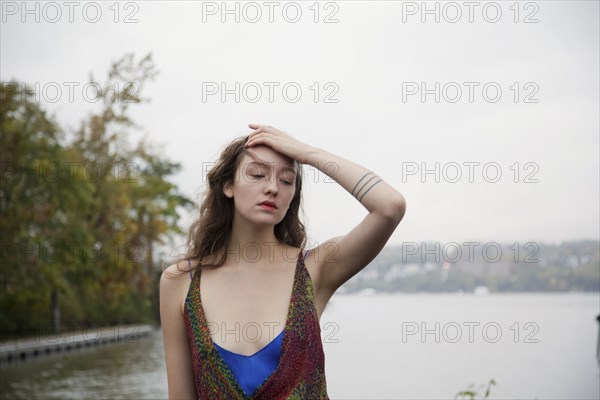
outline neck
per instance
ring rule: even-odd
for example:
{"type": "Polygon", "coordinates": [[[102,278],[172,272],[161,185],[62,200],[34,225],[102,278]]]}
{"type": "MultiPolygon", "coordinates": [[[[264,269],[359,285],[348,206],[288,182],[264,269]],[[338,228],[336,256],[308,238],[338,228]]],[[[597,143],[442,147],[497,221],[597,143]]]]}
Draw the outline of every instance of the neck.
{"type": "Polygon", "coordinates": [[[262,225],[251,223],[240,218],[234,218],[232,226],[232,234],[228,245],[227,256],[227,262],[238,264],[259,265],[276,262],[292,257],[290,246],[280,242],[275,236],[274,231],[274,226],[267,224],[262,225]]]}

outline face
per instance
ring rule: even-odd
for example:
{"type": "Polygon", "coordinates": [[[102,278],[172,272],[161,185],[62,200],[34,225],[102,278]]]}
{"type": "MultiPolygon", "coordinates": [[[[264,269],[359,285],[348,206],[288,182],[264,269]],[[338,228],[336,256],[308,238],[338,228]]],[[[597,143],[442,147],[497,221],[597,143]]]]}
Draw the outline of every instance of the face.
{"type": "Polygon", "coordinates": [[[235,182],[224,186],[224,194],[228,197],[234,199],[236,214],[254,223],[275,225],[283,220],[295,193],[296,168],[292,160],[264,145],[258,145],[245,150],[252,155],[243,154],[241,162],[237,169],[235,182]],[[259,205],[266,200],[275,203],[275,208],[259,205]]]}

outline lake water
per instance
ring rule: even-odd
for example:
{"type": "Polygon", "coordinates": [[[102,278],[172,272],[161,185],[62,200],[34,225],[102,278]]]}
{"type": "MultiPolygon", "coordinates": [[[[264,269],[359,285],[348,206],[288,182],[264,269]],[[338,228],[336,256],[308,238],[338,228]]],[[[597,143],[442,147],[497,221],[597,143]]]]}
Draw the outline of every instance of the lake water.
{"type": "MultiPolygon", "coordinates": [[[[490,399],[600,399],[600,370],[596,357],[599,326],[595,319],[600,312],[600,294],[575,294],[493,294],[485,296],[466,294],[418,294],[334,295],[321,319],[321,325],[329,395],[333,399],[450,399],[473,383],[476,388],[494,379],[497,385],[491,388],[490,399]]],[[[64,355],[49,357],[4,368],[0,371],[0,399],[167,399],[166,371],[161,331],[157,330],[151,335],[131,343],[121,343],[64,355]]]]}

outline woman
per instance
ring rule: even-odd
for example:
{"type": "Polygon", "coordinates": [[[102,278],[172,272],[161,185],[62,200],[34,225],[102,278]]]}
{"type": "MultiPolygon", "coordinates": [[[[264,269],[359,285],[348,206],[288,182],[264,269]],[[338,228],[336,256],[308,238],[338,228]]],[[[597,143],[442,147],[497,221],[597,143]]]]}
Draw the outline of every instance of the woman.
{"type": "Polygon", "coordinates": [[[367,265],[381,250],[403,217],[407,206],[403,196],[368,169],[319,148],[307,145],[268,125],[249,124],[251,135],[233,141],[222,153],[220,159],[208,174],[209,186],[201,205],[199,218],[190,228],[187,252],[181,261],[170,266],[163,272],[160,283],[160,310],[166,358],[169,399],[215,398],[256,399],[328,399],[324,369],[324,357],[320,334],[319,320],[328,301],[338,288],[367,265]],[[345,235],[330,239],[305,252],[306,234],[298,215],[301,203],[302,175],[301,164],[309,164],[331,177],[359,201],[370,212],[357,226],[345,235]]]}

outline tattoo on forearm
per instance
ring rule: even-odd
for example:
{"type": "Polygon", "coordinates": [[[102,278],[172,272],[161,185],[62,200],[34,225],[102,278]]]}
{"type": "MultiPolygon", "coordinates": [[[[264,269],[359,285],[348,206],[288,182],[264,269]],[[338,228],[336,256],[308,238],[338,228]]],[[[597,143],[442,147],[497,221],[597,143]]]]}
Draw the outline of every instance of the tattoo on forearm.
{"type": "Polygon", "coordinates": [[[380,182],[383,180],[381,179],[380,179],[376,181],[368,187],[366,191],[364,191],[360,197],[357,197],[359,193],[374,179],[378,178],[378,176],[377,176],[371,172],[369,172],[363,176],[357,183],[353,189],[351,193],[354,196],[358,198],[359,201],[362,201],[362,198],[375,186],[380,182]],[[363,180],[369,175],[373,175],[370,179],[365,182],[356,193],[357,194],[354,193],[356,189],[363,180]]]}

